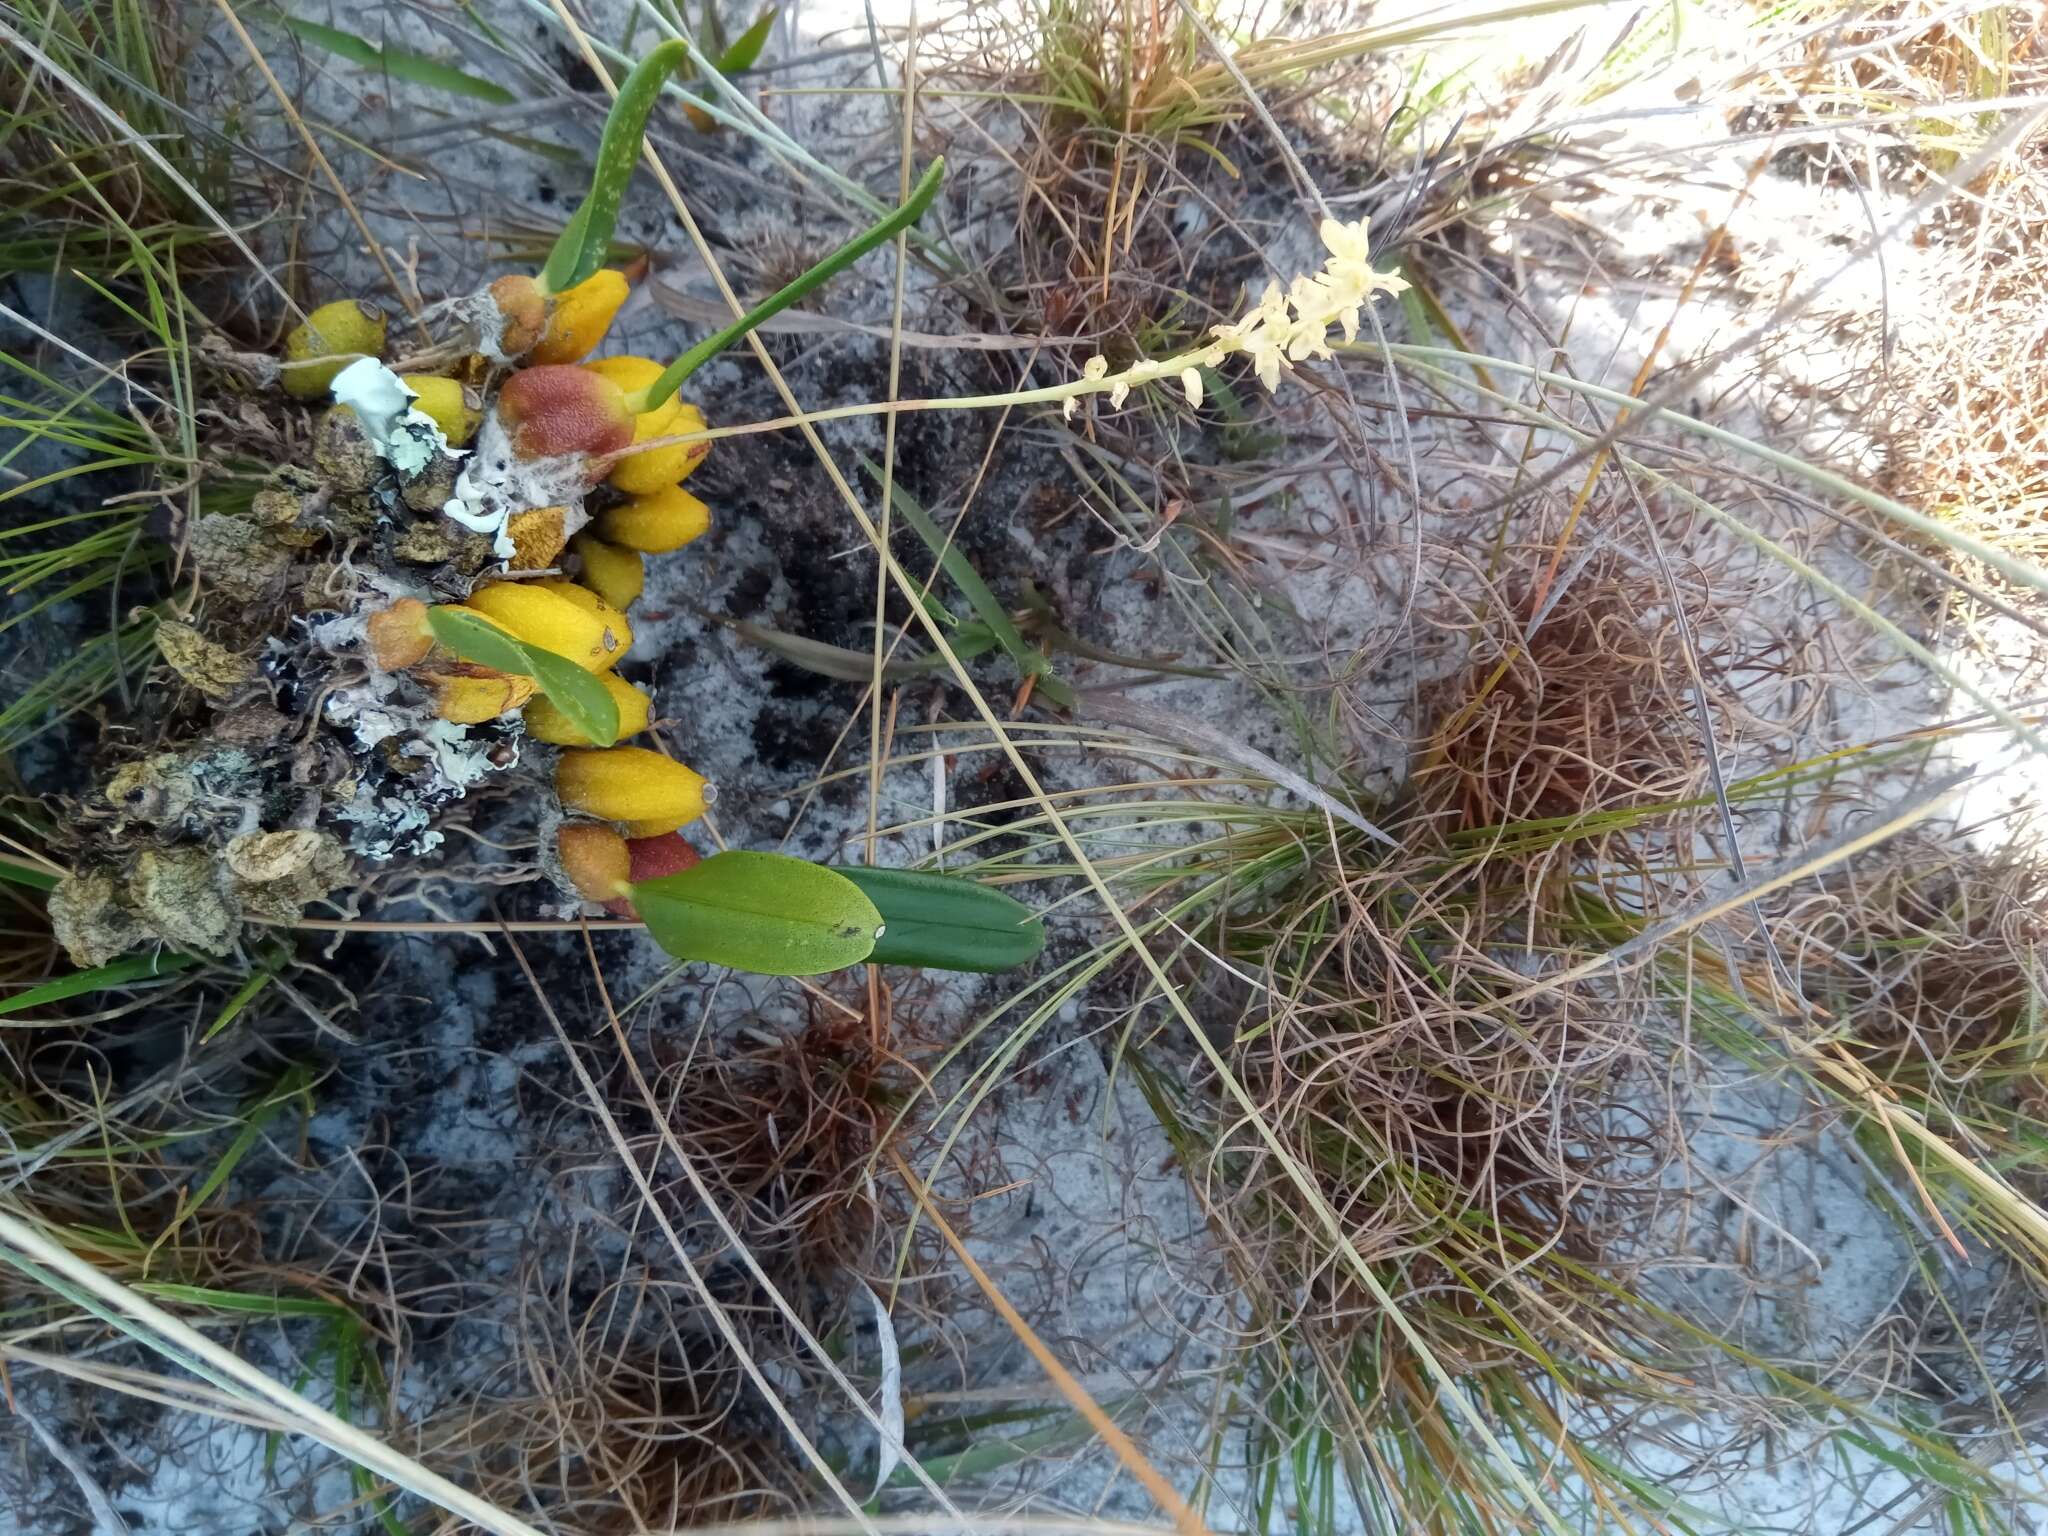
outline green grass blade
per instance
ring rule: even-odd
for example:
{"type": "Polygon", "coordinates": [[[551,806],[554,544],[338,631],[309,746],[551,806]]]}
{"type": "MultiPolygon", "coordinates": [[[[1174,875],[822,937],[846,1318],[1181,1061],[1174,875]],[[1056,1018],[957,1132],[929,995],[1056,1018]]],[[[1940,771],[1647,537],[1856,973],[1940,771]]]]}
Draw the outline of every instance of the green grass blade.
{"type": "MultiPolygon", "coordinates": [[[[1010,616],[957,545],[940,532],[930,515],[899,483],[891,487],[891,503],[911,525],[1024,676],[1037,678],[1037,689],[1062,707],[1071,707],[1075,699],[1071,688],[1055,673],[1047,656],[1026,641],[1010,616]]],[[[881,469],[864,456],[858,462],[880,484],[881,469]]]]}
{"type": "Polygon", "coordinates": [[[175,975],[202,962],[200,957],[173,951],[126,957],[95,967],[63,976],[0,1000],[0,1016],[8,1016],[53,1003],[126,986],[142,981],[175,975]]]}

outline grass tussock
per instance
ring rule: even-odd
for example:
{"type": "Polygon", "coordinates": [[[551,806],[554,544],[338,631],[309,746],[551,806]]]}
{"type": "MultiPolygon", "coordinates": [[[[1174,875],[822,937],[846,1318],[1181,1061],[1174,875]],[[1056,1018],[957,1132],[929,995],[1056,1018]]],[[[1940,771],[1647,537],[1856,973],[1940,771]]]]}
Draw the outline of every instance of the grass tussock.
{"type": "Polygon", "coordinates": [[[1425,717],[1437,720],[1416,775],[1424,796],[1459,834],[1540,820],[1575,829],[1601,812],[1686,798],[1697,775],[1697,724],[1685,711],[1691,664],[1715,676],[1726,672],[1726,634],[1717,623],[1702,626],[1715,637],[1714,652],[1688,658],[1684,633],[1648,572],[1624,555],[1610,552],[1546,582],[1522,578],[1499,595],[1496,615],[1481,628],[1482,641],[1461,673],[1425,688],[1421,702],[1425,717]]]}
{"type": "Polygon", "coordinates": [[[2031,1179],[2038,1178],[2048,1146],[2048,1095],[2039,1077],[2048,986],[2048,930],[2042,925],[2048,873],[2024,845],[1989,854],[1949,846],[1930,838],[1909,837],[1789,898],[1770,916],[1771,930],[1790,975],[1816,1006],[1819,1025],[1925,1116],[1986,1149],[2031,1179]]]}

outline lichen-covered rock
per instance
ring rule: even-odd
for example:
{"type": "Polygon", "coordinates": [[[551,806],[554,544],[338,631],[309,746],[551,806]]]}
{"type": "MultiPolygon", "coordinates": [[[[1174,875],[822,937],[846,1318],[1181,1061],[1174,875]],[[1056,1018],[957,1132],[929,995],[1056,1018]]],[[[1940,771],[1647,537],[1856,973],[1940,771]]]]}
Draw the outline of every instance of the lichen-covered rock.
{"type": "Polygon", "coordinates": [[[114,876],[104,871],[89,871],[65,877],[49,892],[47,910],[53,934],[74,964],[84,969],[105,964],[144,940],[146,931],[119,899],[120,887],[114,876]]]}

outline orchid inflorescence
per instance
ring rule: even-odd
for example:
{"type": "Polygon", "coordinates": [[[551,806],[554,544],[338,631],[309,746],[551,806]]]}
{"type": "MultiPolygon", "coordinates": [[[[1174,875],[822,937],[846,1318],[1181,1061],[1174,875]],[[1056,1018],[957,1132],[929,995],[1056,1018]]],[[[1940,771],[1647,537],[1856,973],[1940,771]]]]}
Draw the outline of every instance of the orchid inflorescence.
{"type": "Polygon", "coordinates": [[[1348,224],[1326,217],[1318,230],[1329,255],[1319,273],[1297,276],[1286,290],[1271,281],[1257,303],[1236,322],[1214,326],[1208,345],[1163,359],[1142,359],[1113,374],[1108,360],[1098,354],[1084,364],[1079,388],[1067,385],[1063,410],[1071,418],[1083,393],[1107,392],[1112,407],[1121,407],[1134,387],[1169,379],[1178,380],[1191,406],[1202,404],[1204,369],[1212,369],[1234,354],[1249,355],[1257,377],[1268,391],[1277,391],[1283,368],[1311,359],[1330,359],[1329,332],[1335,327],[1348,343],[1356,340],[1362,312],[1377,293],[1399,294],[1410,286],[1399,276],[1374,269],[1370,262],[1367,219],[1348,224]]]}

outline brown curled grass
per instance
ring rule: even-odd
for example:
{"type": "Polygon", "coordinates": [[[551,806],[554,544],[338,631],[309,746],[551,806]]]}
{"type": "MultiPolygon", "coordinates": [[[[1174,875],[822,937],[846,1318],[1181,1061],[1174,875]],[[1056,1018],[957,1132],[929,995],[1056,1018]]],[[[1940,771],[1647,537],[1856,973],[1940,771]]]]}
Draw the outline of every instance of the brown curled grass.
{"type": "Polygon", "coordinates": [[[2038,1117],[2048,1105],[2040,1074],[2048,945],[2048,870],[2036,856],[2012,848],[1985,854],[1925,837],[1911,837],[1847,867],[1785,902],[1771,926],[1788,967],[1842,1040],[1891,1086],[1944,1109],[1943,1119],[2038,1117]]]}
{"type": "Polygon", "coordinates": [[[461,1472],[503,1508],[544,1511],[550,1529],[614,1533],[660,1530],[794,1513],[790,1490],[802,1486],[801,1475],[786,1456],[739,1362],[681,1292],[638,1274],[616,1280],[580,1306],[563,1286],[529,1270],[520,1285],[520,1391],[508,1397],[487,1390],[463,1394],[462,1408],[423,1427],[428,1461],[461,1472]]]}
{"type": "Polygon", "coordinates": [[[867,1274],[882,1236],[884,1218],[870,1173],[885,1144],[904,1094],[905,1070],[879,1042],[865,1011],[807,993],[802,1027],[745,1029],[731,1047],[710,1056],[666,1061],[654,1088],[682,1145],[718,1194],[749,1249],[766,1267],[799,1282],[819,1282],[842,1270],[867,1274]]]}

